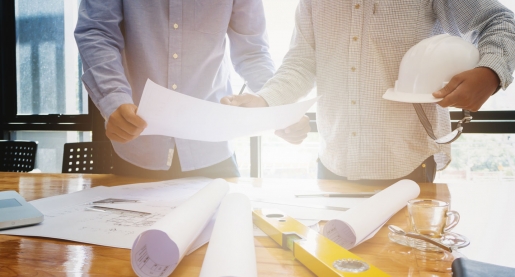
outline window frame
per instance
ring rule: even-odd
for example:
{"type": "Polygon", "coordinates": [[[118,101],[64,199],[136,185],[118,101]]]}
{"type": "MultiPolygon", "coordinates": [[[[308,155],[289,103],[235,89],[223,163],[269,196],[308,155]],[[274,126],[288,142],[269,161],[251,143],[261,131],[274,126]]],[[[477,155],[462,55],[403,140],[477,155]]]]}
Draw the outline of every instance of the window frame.
{"type": "MultiPolygon", "coordinates": [[[[511,134],[515,133],[515,110],[506,110],[504,111],[485,111],[471,112],[472,120],[470,123],[463,124],[463,133],[501,134],[511,134]]],[[[251,177],[261,178],[261,151],[262,147],[260,138],[258,139],[252,138],[250,153],[251,165],[251,177]]],[[[457,122],[463,118],[463,111],[451,111],[450,114],[452,128],[453,130],[457,127],[457,122]]],[[[316,113],[311,112],[306,114],[310,119],[311,132],[318,132],[316,121],[316,113]]]]}
{"type": "Polygon", "coordinates": [[[3,42],[0,45],[0,113],[1,117],[0,124],[0,139],[10,139],[9,131],[93,131],[93,120],[96,107],[90,102],[88,106],[88,114],[53,114],[17,115],[17,92],[16,36],[15,0],[8,0],[6,1],[0,1],[0,36],[3,42]]]}
{"type": "MultiPolygon", "coordinates": [[[[0,44],[0,139],[10,139],[9,131],[91,131],[93,141],[106,140],[104,126],[104,120],[96,107],[88,97],[88,114],[75,115],[67,114],[17,115],[16,52],[15,0],[2,0],[0,4],[0,36],[3,40],[0,44]]],[[[464,133],[485,133],[492,134],[515,133],[515,109],[505,111],[481,111],[472,113],[473,121],[464,125],[464,133]]],[[[261,177],[261,137],[254,137],[250,139],[251,177],[261,177]]],[[[462,111],[450,111],[451,121],[454,129],[458,120],[462,119],[462,111]]],[[[316,113],[307,113],[310,118],[311,132],[317,132],[316,119],[316,113]]]]}

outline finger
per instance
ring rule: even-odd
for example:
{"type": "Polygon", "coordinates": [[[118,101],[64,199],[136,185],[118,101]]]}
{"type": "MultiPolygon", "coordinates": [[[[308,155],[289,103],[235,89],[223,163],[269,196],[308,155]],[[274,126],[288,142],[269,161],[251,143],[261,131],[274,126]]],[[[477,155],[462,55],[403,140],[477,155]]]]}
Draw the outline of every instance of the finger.
{"type": "Polygon", "coordinates": [[[248,94],[243,94],[241,95],[235,95],[232,100],[231,105],[236,106],[253,106],[251,105],[247,105],[252,102],[253,98],[252,95],[248,94]]]}
{"type": "Polygon", "coordinates": [[[118,127],[127,133],[131,135],[137,136],[145,129],[147,125],[145,121],[140,117],[136,115],[136,111],[137,107],[133,105],[126,104],[121,106],[118,111],[114,112],[110,117],[108,122],[118,127]]]}
{"type": "Polygon", "coordinates": [[[147,125],[145,121],[140,117],[136,114],[137,108],[135,105],[131,105],[121,110],[121,115],[125,120],[126,121],[131,124],[137,129],[139,129],[143,130],[147,125]]]}
{"type": "Polygon", "coordinates": [[[117,130],[121,130],[124,133],[131,136],[136,136],[140,134],[143,130],[144,128],[134,126],[133,124],[127,121],[124,117],[120,116],[113,116],[108,122],[108,127],[110,124],[114,128],[115,126],[117,130]]]}
{"type": "Polygon", "coordinates": [[[436,103],[443,107],[451,107],[462,108],[464,99],[468,98],[467,94],[463,93],[463,89],[460,85],[452,92],[445,97],[440,101],[441,102],[436,103]]]}
{"type": "Polygon", "coordinates": [[[248,102],[249,100],[248,98],[248,94],[245,94],[241,95],[233,95],[222,98],[223,104],[234,106],[241,106],[248,102]]]}
{"type": "Polygon", "coordinates": [[[115,134],[123,139],[128,140],[126,141],[131,140],[139,136],[139,133],[133,134],[129,133],[125,130],[121,128],[121,127],[110,122],[109,121],[106,127],[106,130],[110,132],[115,134]]]}
{"type": "Polygon", "coordinates": [[[303,139],[308,136],[308,131],[304,130],[298,132],[292,133],[284,133],[284,130],[278,130],[274,133],[278,136],[286,140],[294,140],[303,139]]]}
{"type": "Polygon", "coordinates": [[[286,141],[292,144],[293,144],[297,145],[302,143],[307,136],[303,136],[305,137],[302,137],[294,139],[286,139],[282,138],[286,141]]]}
{"type": "Polygon", "coordinates": [[[307,134],[311,131],[311,126],[308,124],[299,129],[294,131],[289,131],[286,129],[278,130],[274,131],[276,132],[276,135],[278,135],[282,137],[296,137],[301,136],[307,134]]]}
{"type": "Polygon", "coordinates": [[[303,116],[300,121],[284,129],[284,132],[287,133],[291,133],[302,130],[308,129],[308,133],[310,129],[309,121],[309,117],[307,116],[303,116]]]}
{"type": "Polygon", "coordinates": [[[234,97],[232,94],[231,96],[227,96],[223,97],[220,101],[221,104],[230,105],[231,105],[232,101],[233,101],[234,97]]]}
{"type": "Polygon", "coordinates": [[[236,95],[232,96],[232,99],[230,105],[234,106],[245,107],[266,107],[269,105],[268,104],[261,96],[252,94],[244,94],[240,95],[236,95]]]}
{"type": "Polygon", "coordinates": [[[463,82],[462,78],[458,75],[457,75],[452,78],[451,79],[448,84],[438,91],[433,93],[433,96],[436,98],[443,98],[450,94],[463,82]]]}
{"type": "Polygon", "coordinates": [[[128,142],[129,141],[125,139],[112,132],[106,130],[106,135],[110,140],[122,143],[128,142]]]}

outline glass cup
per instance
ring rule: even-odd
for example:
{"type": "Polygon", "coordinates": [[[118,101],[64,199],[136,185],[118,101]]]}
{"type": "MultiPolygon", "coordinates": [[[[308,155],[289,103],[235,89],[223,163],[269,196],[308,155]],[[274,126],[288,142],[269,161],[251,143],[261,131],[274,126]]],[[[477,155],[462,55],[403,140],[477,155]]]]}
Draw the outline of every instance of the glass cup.
{"type": "Polygon", "coordinates": [[[445,233],[453,228],[458,224],[460,217],[459,213],[455,211],[449,210],[449,203],[443,201],[428,199],[415,199],[408,201],[407,207],[409,215],[409,219],[412,231],[435,239],[441,238],[445,233]]]}

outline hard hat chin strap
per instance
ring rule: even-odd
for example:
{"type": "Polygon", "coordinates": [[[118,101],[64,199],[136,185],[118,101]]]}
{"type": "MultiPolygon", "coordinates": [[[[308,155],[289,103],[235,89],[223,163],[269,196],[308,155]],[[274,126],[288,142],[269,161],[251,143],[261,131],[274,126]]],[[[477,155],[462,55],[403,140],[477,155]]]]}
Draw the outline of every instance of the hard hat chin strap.
{"type": "Polygon", "coordinates": [[[469,110],[462,110],[464,117],[459,121],[455,130],[448,134],[438,139],[434,134],[432,126],[425,113],[421,104],[415,102],[413,105],[419,119],[425,129],[428,136],[432,138],[436,143],[441,144],[448,144],[456,140],[461,134],[463,130],[462,124],[469,123],[472,119],[472,117],[469,110]]]}

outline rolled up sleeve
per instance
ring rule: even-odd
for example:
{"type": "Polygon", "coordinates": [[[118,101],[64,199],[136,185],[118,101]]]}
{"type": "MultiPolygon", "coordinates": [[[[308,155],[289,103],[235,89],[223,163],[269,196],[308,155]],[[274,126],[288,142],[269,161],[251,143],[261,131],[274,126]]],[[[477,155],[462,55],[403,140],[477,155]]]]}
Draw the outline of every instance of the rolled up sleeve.
{"type": "Polygon", "coordinates": [[[133,103],[131,89],[128,81],[125,75],[122,60],[122,52],[124,48],[124,38],[120,26],[123,20],[122,4],[122,0],[82,0],[80,5],[77,25],[75,31],[75,37],[82,61],[84,72],[82,80],[92,100],[99,109],[104,118],[108,119],[112,112],[116,110],[120,105],[128,103],[133,103]]]}
{"type": "Polygon", "coordinates": [[[496,72],[500,79],[500,86],[505,90],[513,81],[513,73],[515,66],[515,24],[513,12],[495,0],[457,0],[453,1],[441,0],[433,0],[433,9],[439,21],[446,32],[459,35],[467,38],[478,45],[480,56],[478,67],[487,67],[496,72]]]}

